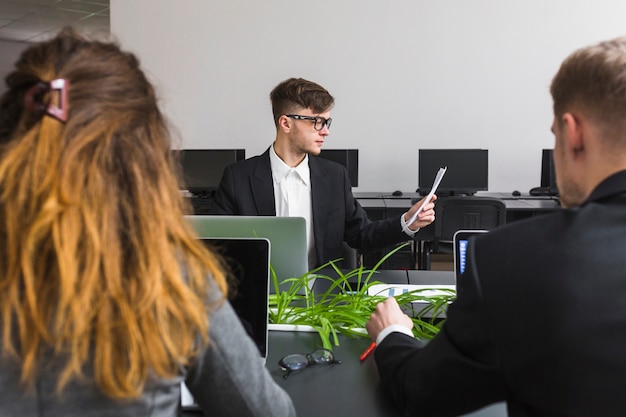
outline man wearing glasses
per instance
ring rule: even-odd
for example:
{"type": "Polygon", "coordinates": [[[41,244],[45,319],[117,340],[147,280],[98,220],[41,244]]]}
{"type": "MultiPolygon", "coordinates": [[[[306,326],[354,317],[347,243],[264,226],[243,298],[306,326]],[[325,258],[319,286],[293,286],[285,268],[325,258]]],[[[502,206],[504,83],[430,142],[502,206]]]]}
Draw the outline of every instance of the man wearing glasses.
{"type": "Polygon", "coordinates": [[[276,130],[275,142],[262,154],[234,164],[225,169],[211,212],[212,214],[235,215],[255,215],[305,217],[307,226],[309,265],[312,269],[334,259],[343,257],[343,242],[356,249],[370,249],[382,247],[403,241],[434,220],[434,203],[430,201],[412,224],[405,224],[422,204],[421,200],[402,216],[374,222],[369,220],[364,210],[352,195],[350,182],[345,168],[340,164],[317,157],[320,153],[332,122],[330,112],[335,100],[321,85],[299,78],[290,78],[277,85],[270,94],[276,130]]]}

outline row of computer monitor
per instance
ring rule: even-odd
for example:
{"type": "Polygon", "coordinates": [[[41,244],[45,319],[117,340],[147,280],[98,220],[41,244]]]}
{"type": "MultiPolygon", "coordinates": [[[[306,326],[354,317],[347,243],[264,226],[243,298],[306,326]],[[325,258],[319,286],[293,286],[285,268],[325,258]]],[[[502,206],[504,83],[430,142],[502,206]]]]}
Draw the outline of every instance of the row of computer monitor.
{"type": "MultiPolygon", "coordinates": [[[[420,149],[418,157],[418,187],[416,191],[422,194],[429,192],[436,174],[440,167],[447,167],[446,173],[438,188],[438,194],[443,195],[466,194],[470,195],[480,191],[488,191],[488,149],[420,149]]],[[[180,186],[194,194],[212,193],[217,189],[224,170],[228,165],[245,159],[245,149],[188,149],[180,152],[183,175],[185,184],[180,186]]],[[[319,156],[339,163],[346,167],[352,187],[358,187],[358,149],[323,149],[319,156]]],[[[542,149],[541,181],[540,186],[533,189],[538,193],[549,195],[557,195],[552,149],[542,149]]]]}
{"type": "MultiPolygon", "coordinates": [[[[417,191],[422,194],[428,194],[439,168],[446,166],[447,170],[437,190],[439,195],[445,195],[464,194],[471,195],[478,191],[488,191],[488,150],[484,149],[420,149],[418,160],[418,180],[419,186],[417,191]]],[[[530,194],[552,196],[558,195],[552,149],[543,149],[541,169],[540,186],[530,190],[530,194]]]]}
{"type": "MultiPolygon", "coordinates": [[[[181,184],[181,188],[189,191],[193,194],[211,194],[218,188],[224,169],[231,164],[246,159],[245,149],[186,149],[178,151],[183,171],[183,176],[185,184],[181,184]]],[[[346,167],[352,187],[358,187],[358,149],[324,149],[319,156],[341,164],[346,167]]]]}

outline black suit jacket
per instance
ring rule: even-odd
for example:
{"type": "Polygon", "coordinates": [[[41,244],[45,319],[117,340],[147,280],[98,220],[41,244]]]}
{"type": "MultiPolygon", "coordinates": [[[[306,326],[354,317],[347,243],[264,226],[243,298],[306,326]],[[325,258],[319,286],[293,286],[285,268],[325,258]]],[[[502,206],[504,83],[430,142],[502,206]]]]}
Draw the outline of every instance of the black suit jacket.
{"type": "Polygon", "coordinates": [[[375,356],[381,377],[381,384],[411,416],[449,416],[461,414],[493,402],[507,401],[510,416],[604,416],[626,416],[626,170],[612,176],[599,185],[582,206],[540,216],[533,220],[516,222],[471,240],[469,245],[466,272],[459,280],[457,299],[449,308],[446,322],[439,335],[424,347],[420,342],[398,333],[388,336],[376,349],[375,356]]]}
{"type": "MultiPolygon", "coordinates": [[[[344,241],[354,248],[359,249],[379,248],[399,242],[407,240],[408,236],[401,231],[400,216],[375,222],[369,220],[364,210],[352,195],[350,182],[345,167],[337,163],[313,156],[309,156],[309,164],[311,180],[313,227],[318,266],[343,256],[342,246],[344,241]]],[[[276,216],[272,174],[268,149],[261,155],[233,164],[225,169],[210,214],[276,216]]]]}

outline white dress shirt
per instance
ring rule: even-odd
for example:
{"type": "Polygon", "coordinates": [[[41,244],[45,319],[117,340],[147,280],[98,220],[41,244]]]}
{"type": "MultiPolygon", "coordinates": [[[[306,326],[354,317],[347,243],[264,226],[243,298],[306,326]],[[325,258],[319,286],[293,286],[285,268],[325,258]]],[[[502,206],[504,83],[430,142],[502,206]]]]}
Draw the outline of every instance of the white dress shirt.
{"type": "Polygon", "coordinates": [[[270,161],[273,181],[275,201],[276,215],[280,217],[303,217],[306,222],[306,226],[308,249],[308,261],[310,269],[316,265],[316,256],[313,229],[310,172],[308,154],[299,165],[293,168],[288,166],[275,152],[274,147],[270,146],[270,161]]]}

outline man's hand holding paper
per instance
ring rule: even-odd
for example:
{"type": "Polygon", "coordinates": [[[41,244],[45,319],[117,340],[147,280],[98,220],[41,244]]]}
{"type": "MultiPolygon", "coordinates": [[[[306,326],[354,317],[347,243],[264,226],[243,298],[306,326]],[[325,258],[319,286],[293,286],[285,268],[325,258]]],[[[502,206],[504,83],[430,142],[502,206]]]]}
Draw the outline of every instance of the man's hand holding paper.
{"type": "Polygon", "coordinates": [[[437,196],[433,194],[432,196],[429,195],[424,197],[409,209],[404,215],[404,220],[408,222],[413,219],[412,223],[407,223],[408,230],[412,233],[420,229],[418,228],[424,227],[432,223],[435,219],[434,202],[437,198],[437,196]],[[422,211],[415,215],[423,205],[422,211]],[[430,200],[426,200],[429,198],[430,196],[430,200]]]}
{"type": "Polygon", "coordinates": [[[426,226],[434,221],[435,217],[434,208],[434,202],[437,198],[435,193],[448,168],[446,167],[441,167],[438,171],[434,180],[433,186],[427,196],[423,198],[411,208],[408,212],[404,214],[403,221],[403,231],[411,235],[415,233],[420,228],[426,226]]]}

